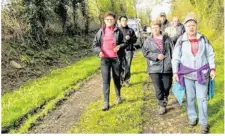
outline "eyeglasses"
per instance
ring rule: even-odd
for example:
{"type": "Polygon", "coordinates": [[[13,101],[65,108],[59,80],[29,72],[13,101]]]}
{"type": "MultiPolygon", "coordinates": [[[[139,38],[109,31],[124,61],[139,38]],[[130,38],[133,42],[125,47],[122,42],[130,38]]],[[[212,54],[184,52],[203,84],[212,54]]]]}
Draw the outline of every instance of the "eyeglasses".
{"type": "Polygon", "coordinates": [[[114,19],[104,19],[107,21],[114,21],[114,19]]]}

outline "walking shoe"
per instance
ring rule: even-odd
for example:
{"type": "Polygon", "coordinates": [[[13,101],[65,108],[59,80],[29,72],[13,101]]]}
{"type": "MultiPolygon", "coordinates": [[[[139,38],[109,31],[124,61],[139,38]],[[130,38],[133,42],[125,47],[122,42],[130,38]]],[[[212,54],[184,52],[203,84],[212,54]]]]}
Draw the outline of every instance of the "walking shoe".
{"type": "Polygon", "coordinates": [[[189,120],[188,125],[192,127],[196,125],[197,124],[197,120],[189,120]]]}
{"type": "Polygon", "coordinates": [[[203,134],[207,134],[209,131],[209,126],[207,125],[201,125],[200,127],[202,135],[203,134]]]}
{"type": "Polygon", "coordinates": [[[122,101],[121,97],[117,97],[116,99],[116,103],[117,105],[122,103],[122,101]]]}
{"type": "Polygon", "coordinates": [[[109,104],[108,103],[104,103],[102,110],[102,111],[106,111],[109,110],[109,104]]]}
{"type": "Polygon", "coordinates": [[[159,111],[159,115],[162,115],[166,113],[166,106],[161,106],[160,104],[159,111]]]}

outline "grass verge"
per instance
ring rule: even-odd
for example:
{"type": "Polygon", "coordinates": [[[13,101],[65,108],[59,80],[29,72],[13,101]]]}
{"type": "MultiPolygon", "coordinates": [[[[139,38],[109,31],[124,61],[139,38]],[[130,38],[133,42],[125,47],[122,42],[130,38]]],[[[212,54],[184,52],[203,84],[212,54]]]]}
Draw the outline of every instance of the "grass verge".
{"type": "Polygon", "coordinates": [[[212,41],[212,45],[213,45],[216,56],[216,77],[215,79],[216,83],[215,87],[216,85],[215,95],[213,99],[209,101],[208,108],[208,121],[211,128],[210,131],[210,133],[224,133],[224,38],[223,40],[224,35],[223,34],[217,38],[213,41],[211,37],[210,41],[212,41]]]}
{"type": "MultiPolygon", "coordinates": [[[[2,129],[7,128],[14,129],[19,126],[22,122],[18,121],[21,117],[25,118],[29,118],[28,122],[24,123],[33,122],[30,120],[37,118],[38,115],[39,114],[46,114],[49,109],[53,108],[55,102],[63,97],[65,93],[74,88],[78,88],[77,84],[81,81],[87,78],[98,70],[100,65],[99,60],[96,56],[84,58],[72,65],[65,68],[59,69],[54,70],[47,74],[41,78],[27,82],[18,89],[14,91],[10,91],[9,93],[5,93],[2,97],[2,129]],[[44,103],[48,103],[44,107],[45,110],[41,110],[40,113],[36,114],[32,117],[28,114],[31,110],[36,108],[44,103]]],[[[24,125],[26,129],[21,128],[21,133],[28,128],[28,125],[24,125]]]]}

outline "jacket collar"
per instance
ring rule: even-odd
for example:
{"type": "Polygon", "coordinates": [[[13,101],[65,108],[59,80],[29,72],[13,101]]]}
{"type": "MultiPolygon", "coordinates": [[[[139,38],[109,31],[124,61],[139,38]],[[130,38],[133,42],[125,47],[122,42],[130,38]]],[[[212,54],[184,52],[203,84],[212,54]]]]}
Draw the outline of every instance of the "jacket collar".
{"type": "Polygon", "coordinates": [[[166,25],[168,22],[168,20],[166,19],[163,24],[164,25],[166,25]]]}
{"type": "MultiPolygon", "coordinates": [[[[118,28],[115,24],[114,27],[114,29],[112,30],[117,31],[118,29],[118,28]]],[[[106,26],[104,25],[101,29],[102,31],[105,30],[106,26]]]]}
{"type": "MultiPolygon", "coordinates": [[[[187,32],[185,32],[182,37],[182,41],[188,41],[188,37],[187,32]]],[[[204,36],[198,32],[197,33],[197,38],[198,40],[202,37],[204,36]]]]}
{"type": "Polygon", "coordinates": [[[182,26],[183,24],[182,23],[178,23],[178,26],[182,26]]]}
{"type": "Polygon", "coordinates": [[[125,27],[121,26],[122,29],[128,29],[129,28],[127,24],[125,27]]]}
{"type": "MultiPolygon", "coordinates": [[[[160,31],[161,36],[162,34],[163,40],[165,38],[166,34],[165,34],[160,31]]],[[[150,34],[150,39],[153,40],[153,34],[150,34]]]]}

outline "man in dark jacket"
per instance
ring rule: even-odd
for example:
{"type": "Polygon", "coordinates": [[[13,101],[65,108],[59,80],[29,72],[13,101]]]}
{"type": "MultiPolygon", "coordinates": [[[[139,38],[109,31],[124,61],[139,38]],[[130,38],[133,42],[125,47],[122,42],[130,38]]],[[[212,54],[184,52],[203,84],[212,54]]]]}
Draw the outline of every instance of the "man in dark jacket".
{"type": "Polygon", "coordinates": [[[161,28],[161,32],[164,33],[166,28],[170,25],[169,21],[167,20],[166,13],[165,12],[161,12],[160,14],[161,28]]]}
{"type": "Polygon", "coordinates": [[[133,29],[128,27],[127,22],[128,18],[126,16],[122,16],[119,18],[121,26],[120,28],[122,31],[124,35],[125,39],[125,43],[127,46],[125,50],[126,54],[125,58],[122,65],[122,72],[121,70],[122,81],[124,84],[124,85],[128,87],[129,85],[129,81],[131,76],[131,72],[130,71],[133,55],[135,49],[133,44],[137,41],[137,38],[133,29]]]}

